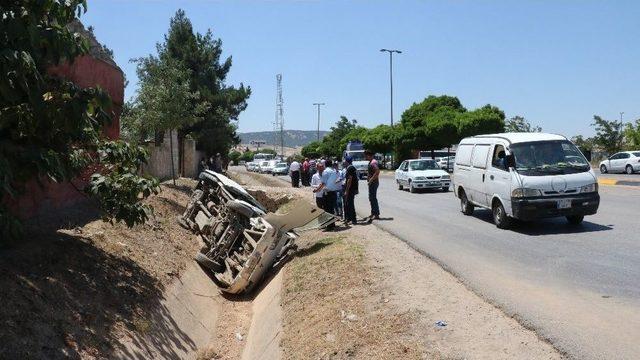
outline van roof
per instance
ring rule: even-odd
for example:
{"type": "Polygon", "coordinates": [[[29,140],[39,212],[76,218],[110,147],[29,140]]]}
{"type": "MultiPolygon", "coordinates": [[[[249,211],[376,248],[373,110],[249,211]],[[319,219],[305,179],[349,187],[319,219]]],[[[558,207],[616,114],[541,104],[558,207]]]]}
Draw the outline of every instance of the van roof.
{"type": "Polygon", "coordinates": [[[537,141],[558,140],[567,140],[567,138],[561,135],[556,134],[544,133],[532,132],[530,133],[522,132],[520,133],[505,133],[493,134],[479,135],[463,139],[460,143],[471,143],[475,142],[480,139],[489,138],[496,138],[506,140],[511,143],[517,143],[537,141]]]}

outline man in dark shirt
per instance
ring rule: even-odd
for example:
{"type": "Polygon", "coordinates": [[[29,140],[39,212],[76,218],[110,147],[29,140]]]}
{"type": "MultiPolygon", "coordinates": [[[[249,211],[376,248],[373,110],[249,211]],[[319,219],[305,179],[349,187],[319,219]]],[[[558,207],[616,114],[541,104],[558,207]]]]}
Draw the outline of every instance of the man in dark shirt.
{"type": "Polygon", "coordinates": [[[353,160],[351,156],[346,156],[345,161],[348,165],[346,170],[344,196],[344,211],[345,223],[357,224],[356,214],[354,201],[355,197],[358,193],[358,176],[356,168],[353,166],[352,161],[353,160]]]}
{"type": "Polygon", "coordinates": [[[377,197],[377,192],[379,184],[379,177],[380,171],[377,160],[374,157],[374,153],[368,150],[364,152],[366,158],[369,162],[368,169],[368,175],[367,179],[368,185],[369,200],[371,205],[371,214],[368,220],[370,222],[375,219],[375,221],[379,219],[380,212],[377,197]]]}

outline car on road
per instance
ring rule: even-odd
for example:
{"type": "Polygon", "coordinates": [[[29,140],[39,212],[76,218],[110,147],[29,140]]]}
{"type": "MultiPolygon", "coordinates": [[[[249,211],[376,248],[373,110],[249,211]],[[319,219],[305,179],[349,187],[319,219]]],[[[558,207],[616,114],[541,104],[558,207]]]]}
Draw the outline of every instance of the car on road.
{"type": "Polygon", "coordinates": [[[455,195],[460,199],[461,211],[466,215],[471,215],[476,207],[491,209],[496,226],[500,228],[508,228],[512,218],[527,220],[554,217],[566,217],[570,224],[580,224],[586,215],[592,215],[597,212],[600,201],[596,176],[587,160],[577,147],[565,137],[560,135],[540,133],[503,133],[505,134],[481,135],[463,139],[458,146],[455,160],[453,185],[455,195]]]}
{"type": "Polygon", "coordinates": [[[257,168],[257,172],[262,173],[266,173],[269,166],[270,161],[261,161],[258,166],[257,168]]]}
{"type": "Polygon", "coordinates": [[[446,157],[443,157],[436,159],[436,161],[439,167],[444,170],[449,171],[453,170],[455,160],[455,156],[450,156],[446,157]]]}
{"type": "Polygon", "coordinates": [[[249,171],[255,171],[256,167],[256,163],[252,162],[246,162],[245,165],[246,170],[249,171]]]}
{"type": "Polygon", "coordinates": [[[279,162],[274,165],[272,172],[271,172],[273,176],[280,175],[287,175],[289,172],[289,165],[285,162],[279,162]]]}
{"type": "Polygon", "coordinates": [[[620,152],[613,155],[607,159],[600,162],[599,168],[601,173],[625,173],[630,175],[636,172],[640,172],[640,151],[623,151],[625,152],[620,152]]]}
{"type": "Polygon", "coordinates": [[[412,194],[420,189],[440,189],[448,192],[451,180],[450,175],[439,167],[435,160],[427,159],[412,159],[403,161],[395,172],[395,180],[400,191],[407,187],[412,194]]]}

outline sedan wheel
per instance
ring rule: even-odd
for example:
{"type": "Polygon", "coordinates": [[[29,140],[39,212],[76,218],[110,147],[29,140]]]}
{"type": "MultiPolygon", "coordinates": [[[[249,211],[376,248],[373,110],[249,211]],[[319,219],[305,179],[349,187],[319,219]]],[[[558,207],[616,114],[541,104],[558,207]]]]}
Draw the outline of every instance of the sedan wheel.
{"type": "Polygon", "coordinates": [[[412,184],[410,180],[408,184],[410,193],[415,193],[417,191],[412,184]]]}
{"type": "Polygon", "coordinates": [[[605,165],[601,165],[600,167],[600,171],[602,174],[606,174],[607,173],[607,169],[605,165]]]}
{"type": "Polygon", "coordinates": [[[626,172],[629,176],[630,175],[634,173],[633,167],[631,165],[627,165],[626,168],[626,172]]]}

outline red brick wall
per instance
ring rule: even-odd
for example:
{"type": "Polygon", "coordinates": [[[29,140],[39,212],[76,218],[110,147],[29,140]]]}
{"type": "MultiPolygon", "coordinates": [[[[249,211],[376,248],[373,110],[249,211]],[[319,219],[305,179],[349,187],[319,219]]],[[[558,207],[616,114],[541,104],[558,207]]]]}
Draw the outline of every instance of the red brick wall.
{"type": "MultiPolygon", "coordinates": [[[[57,75],[68,79],[83,87],[100,87],[110,95],[113,104],[112,113],[113,122],[104,129],[105,136],[111,139],[118,139],[120,134],[119,118],[124,100],[124,77],[121,70],[104,61],[88,56],[78,57],[73,63],[59,66],[50,69],[50,74],[57,75]]],[[[26,193],[19,198],[9,202],[9,206],[16,215],[24,219],[28,219],[35,216],[44,215],[50,212],[72,206],[87,199],[69,183],[54,183],[45,181],[44,186],[40,186],[35,180],[26,184],[26,193]]],[[[86,183],[91,170],[81,178],[73,181],[78,189],[82,189],[86,183]]]]}

